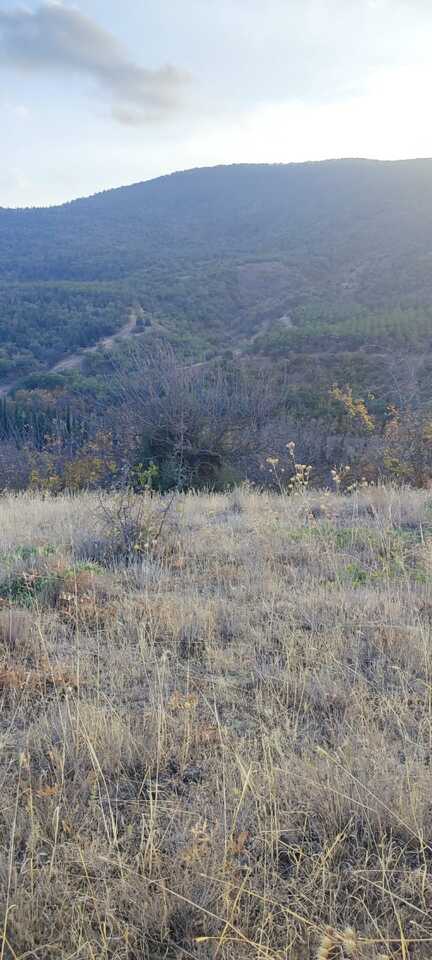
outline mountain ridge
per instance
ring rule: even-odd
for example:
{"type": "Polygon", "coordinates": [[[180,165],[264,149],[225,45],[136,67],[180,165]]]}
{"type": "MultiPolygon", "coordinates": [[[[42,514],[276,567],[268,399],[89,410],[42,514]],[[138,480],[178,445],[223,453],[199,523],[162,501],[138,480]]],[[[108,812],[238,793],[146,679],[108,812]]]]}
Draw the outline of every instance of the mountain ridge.
{"type": "Polygon", "coordinates": [[[148,178],[98,190],[90,194],[85,194],[73,197],[60,203],[48,204],[36,204],[28,206],[0,206],[0,212],[12,213],[43,211],[62,209],[120,191],[146,186],[144,185],[162,183],[174,178],[206,171],[254,169],[300,168],[338,164],[367,164],[381,166],[397,166],[427,163],[432,162],[432,157],[423,157],[388,159],[382,159],[370,157],[330,157],[322,160],[312,160],[281,162],[277,161],[261,163],[257,162],[236,162],[184,168],[148,178]]]}
{"type": "MultiPolygon", "coordinates": [[[[146,338],[163,329],[174,348],[197,360],[246,343],[265,330],[275,340],[271,327],[288,316],[292,330],[282,330],[285,353],[312,323],[333,324],[331,333],[346,336],[339,324],[352,324],[360,313],[374,317],[390,311],[426,310],[426,334],[429,330],[427,310],[432,304],[432,159],[392,161],[350,158],[287,164],[236,164],[192,169],[109,190],[52,207],[0,209],[0,378],[7,379],[51,368],[66,355],[112,336],[123,325],[126,311],[136,303],[143,309],[146,338]]],[[[253,349],[268,349],[261,336],[253,349]]]]}

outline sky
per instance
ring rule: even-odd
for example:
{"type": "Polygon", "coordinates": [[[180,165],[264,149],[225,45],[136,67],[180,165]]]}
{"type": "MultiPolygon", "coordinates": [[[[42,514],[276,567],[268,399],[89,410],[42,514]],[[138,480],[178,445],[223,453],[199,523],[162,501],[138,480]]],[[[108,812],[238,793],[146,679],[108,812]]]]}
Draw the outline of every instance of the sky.
{"type": "Polygon", "coordinates": [[[432,156],[432,126],[430,122],[430,94],[432,87],[432,0],[86,0],[50,2],[43,0],[0,0],[0,115],[1,121],[0,206],[28,206],[53,204],[182,169],[234,162],[285,162],[356,156],[389,159],[432,156]]]}

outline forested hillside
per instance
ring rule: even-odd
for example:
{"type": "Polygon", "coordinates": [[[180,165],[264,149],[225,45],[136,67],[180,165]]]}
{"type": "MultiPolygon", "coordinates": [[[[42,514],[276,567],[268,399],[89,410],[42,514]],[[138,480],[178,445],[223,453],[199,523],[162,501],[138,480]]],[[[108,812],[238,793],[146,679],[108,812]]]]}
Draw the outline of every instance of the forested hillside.
{"type": "Polygon", "coordinates": [[[335,465],[350,465],[358,479],[400,478],[424,487],[432,475],[432,159],[392,163],[346,160],[283,166],[248,165],[194,170],[107,192],[52,209],[0,210],[0,431],[0,487],[34,485],[57,490],[118,483],[126,478],[134,487],[225,486],[243,479],[280,488],[298,475],[286,442],[295,441],[296,460],[314,465],[313,480],[326,483],[335,465]]]}
{"type": "Polygon", "coordinates": [[[93,342],[122,326],[127,306],[138,301],[146,315],[146,333],[164,337],[186,354],[200,359],[230,348],[283,356],[294,349],[307,350],[316,334],[316,350],[331,342],[334,348],[358,349],[372,335],[382,347],[397,332],[398,338],[429,344],[430,316],[424,309],[432,303],[432,160],[386,163],[356,159],[319,163],[280,165],[242,165],[194,170],[107,192],[55,208],[0,211],[0,376],[9,377],[48,367],[66,353],[93,342]]]}

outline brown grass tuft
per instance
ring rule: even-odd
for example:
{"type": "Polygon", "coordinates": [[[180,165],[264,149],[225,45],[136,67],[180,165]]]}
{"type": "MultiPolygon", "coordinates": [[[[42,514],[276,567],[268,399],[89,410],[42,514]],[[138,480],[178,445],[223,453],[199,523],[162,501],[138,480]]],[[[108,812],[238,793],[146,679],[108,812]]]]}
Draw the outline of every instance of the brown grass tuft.
{"type": "MultiPolygon", "coordinates": [[[[429,960],[432,947],[432,839],[430,811],[432,748],[432,583],[429,553],[432,531],[430,492],[376,488],[346,496],[303,493],[289,497],[242,489],[226,495],[181,495],[168,517],[156,549],[127,554],[109,543],[110,500],[102,521],[97,496],[0,498],[0,577],[5,604],[0,608],[0,952],[5,960],[28,957],[86,960],[286,960],[384,960],[429,960]]],[[[150,509],[156,514],[165,508],[155,496],[150,509]]],[[[148,504],[139,502],[136,515],[144,515],[148,504]]]]}

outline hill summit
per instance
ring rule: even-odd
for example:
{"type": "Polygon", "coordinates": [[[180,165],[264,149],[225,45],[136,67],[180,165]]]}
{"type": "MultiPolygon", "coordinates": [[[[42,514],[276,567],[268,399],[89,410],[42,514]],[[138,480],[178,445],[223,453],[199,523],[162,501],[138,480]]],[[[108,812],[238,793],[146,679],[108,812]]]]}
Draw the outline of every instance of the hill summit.
{"type": "Polygon", "coordinates": [[[123,325],[127,308],[138,302],[145,314],[144,326],[152,326],[197,355],[235,346],[266,333],[273,323],[300,330],[309,319],[341,322],[360,314],[432,305],[432,159],[389,162],[352,159],[285,165],[244,164],[191,170],[108,191],[53,208],[16,210],[0,209],[0,375],[5,378],[49,368],[60,358],[112,334],[123,325]]]}

